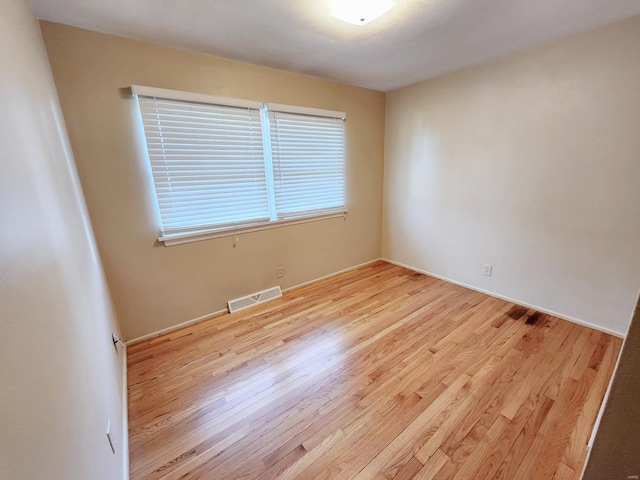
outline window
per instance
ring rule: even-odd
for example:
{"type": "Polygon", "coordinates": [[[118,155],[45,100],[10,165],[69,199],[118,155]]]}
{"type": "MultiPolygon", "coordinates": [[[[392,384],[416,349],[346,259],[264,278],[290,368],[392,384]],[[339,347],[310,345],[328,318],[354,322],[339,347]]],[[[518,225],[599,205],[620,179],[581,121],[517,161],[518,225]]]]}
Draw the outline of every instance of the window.
{"type": "Polygon", "coordinates": [[[344,120],[337,118],[303,115],[276,110],[277,106],[271,106],[269,110],[269,121],[274,181],[276,210],[279,218],[336,208],[344,208],[344,120]]]}
{"type": "Polygon", "coordinates": [[[132,90],[137,97],[162,225],[161,240],[169,244],[342,214],[346,212],[344,178],[344,113],[208,96],[133,85],[132,90]]]}

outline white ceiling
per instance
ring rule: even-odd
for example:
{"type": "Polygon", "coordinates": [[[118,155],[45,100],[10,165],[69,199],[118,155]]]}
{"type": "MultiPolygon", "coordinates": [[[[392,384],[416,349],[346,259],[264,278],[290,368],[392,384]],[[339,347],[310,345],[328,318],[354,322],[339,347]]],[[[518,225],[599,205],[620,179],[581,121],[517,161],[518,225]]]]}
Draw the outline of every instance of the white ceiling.
{"type": "Polygon", "coordinates": [[[388,91],[466,66],[478,63],[534,45],[640,13],[640,0],[398,0],[398,5],[382,17],[362,27],[344,23],[329,15],[327,0],[30,0],[32,9],[39,18],[99,31],[306,74],[383,91],[388,91]]]}

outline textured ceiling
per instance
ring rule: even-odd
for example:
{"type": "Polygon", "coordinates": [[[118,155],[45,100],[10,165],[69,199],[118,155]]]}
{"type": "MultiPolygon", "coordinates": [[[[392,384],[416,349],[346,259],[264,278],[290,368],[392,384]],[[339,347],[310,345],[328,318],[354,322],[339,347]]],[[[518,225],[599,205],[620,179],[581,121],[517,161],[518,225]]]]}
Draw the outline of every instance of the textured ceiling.
{"type": "Polygon", "coordinates": [[[143,40],[271,67],[308,74],[324,78],[383,91],[388,91],[466,66],[478,63],[534,45],[640,13],[640,0],[398,0],[398,5],[382,17],[364,26],[351,25],[340,21],[328,14],[327,0],[31,0],[31,8],[39,18],[121,36],[143,40]]]}

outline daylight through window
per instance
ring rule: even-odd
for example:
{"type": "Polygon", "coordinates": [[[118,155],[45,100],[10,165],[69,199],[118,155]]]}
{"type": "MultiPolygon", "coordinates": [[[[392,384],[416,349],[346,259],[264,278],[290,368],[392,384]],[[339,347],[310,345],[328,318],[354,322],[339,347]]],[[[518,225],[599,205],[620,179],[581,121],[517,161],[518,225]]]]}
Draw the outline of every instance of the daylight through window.
{"type": "Polygon", "coordinates": [[[162,227],[160,241],[236,231],[253,227],[270,226],[346,212],[345,199],[345,113],[216,97],[133,85],[132,92],[137,96],[162,227]]]}

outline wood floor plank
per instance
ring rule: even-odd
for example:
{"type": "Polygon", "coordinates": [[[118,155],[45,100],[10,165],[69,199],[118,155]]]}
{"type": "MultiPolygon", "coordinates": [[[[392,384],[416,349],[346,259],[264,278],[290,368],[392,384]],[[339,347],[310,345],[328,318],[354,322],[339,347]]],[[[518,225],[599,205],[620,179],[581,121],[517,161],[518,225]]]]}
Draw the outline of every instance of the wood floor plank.
{"type": "MultiPolygon", "coordinates": [[[[487,434],[488,428],[478,422],[473,427],[469,433],[465,436],[457,447],[450,455],[446,455],[446,461],[442,463],[439,469],[434,472],[434,478],[441,480],[448,480],[453,478],[461,468],[483,438],[487,434]]],[[[439,449],[435,453],[425,464],[425,468],[431,463],[433,458],[444,452],[439,449]]]]}
{"type": "Polygon", "coordinates": [[[470,377],[463,374],[454,382],[432,403],[397,436],[362,470],[353,479],[360,480],[371,478],[379,472],[391,477],[405,464],[422,445],[424,439],[428,438],[434,423],[439,421],[441,417],[447,417],[450,411],[456,409],[469,394],[471,387],[469,383],[470,377]]]}
{"type": "Polygon", "coordinates": [[[415,403],[416,396],[407,397],[394,416],[381,417],[379,423],[374,426],[369,424],[367,431],[357,437],[355,442],[345,442],[340,449],[339,456],[332,462],[330,458],[322,459],[323,464],[315,465],[313,471],[305,473],[305,477],[318,480],[329,478],[337,480],[353,478],[361,469],[371,461],[392,441],[430,405],[446,391],[446,386],[440,384],[434,388],[431,394],[424,397],[417,396],[419,400],[415,403]],[[331,461],[331,470],[327,471],[323,466],[327,460],[331,461]],[[316,473],[315,476],[306,473],[316,473]]]}
{"type": "Polygon", "coordinates": [[[515,478],[516,472],[528,454],[530,448],[537,437],[540,427],[545,421],[555,401],[547,397],[543,397],[540,405],[535,409],[525,425],[518,435],[496,472],[493,478],[495,480],[511,480],[515,478]]]}
{"type": "Polygon", "coordinates": [[[128,373],[130,469],[132,479],[326,479],[573,478],[582,469],[587,441],[622,343],[617,338],[380,261],[287,292],[281,298],[235,314],[226,314],[128,347],[128,373]]]}
{"type": "Polygon", "coordinates": [[[574,470],[563,463],[560,463],[554,475],[553,480],[575,480],[576,474],[574,470]]]}
{"type": "MultiPolygon", "coordinates": [[[[575,471],[580,472],[584,463],[586,454],[586,443],[590,437],[594,422],[598,412],[609,382],[609,375],[602,373],[612,371],[615,365],[616,359],[615,352],[619,351],[621,344],[620,339],[615,338],[608,342],[599,342],[605,345],[606,350],[601,353],[602,357],[597,364],[600,368],[597,372],[590,367],[587,369],[593,371],[595,378],[593,384],[589,390],[577,420],[573,428],[568,445],[567,445],[562,458],[563,464],[575,471]]],[[[596,365],[592,363],[588,365],[596,365]]]]}
{"type": "Polygon", "coordinates": [[[504,458],[532,412],[527,408],[523,406],[518,411],[512,421],[500,414],[487,431],[486,435],[483,437],[464,464],[457,472],[454,478],[459,480],[467,478],[480,478],[485,479],[494,477],[504,458]]]}
{"type": "MultiPolygon", "coordinates": [[[[422,469],[423,465],[414,457],[412,457],[397,473],[393,478],[395,480],[412,480],[416,475],[418,471],[422,469]]],[[[377,477],[383,480],[389,478],[381,474],[377,477]]]]}
{"type": "Polygon", "coordinates": [[[416,480],[430,480],[434,479],[443,466],[450,460],[446,454],[439,449],[423,466],[416,474],[414,478],[416,480]]]}

